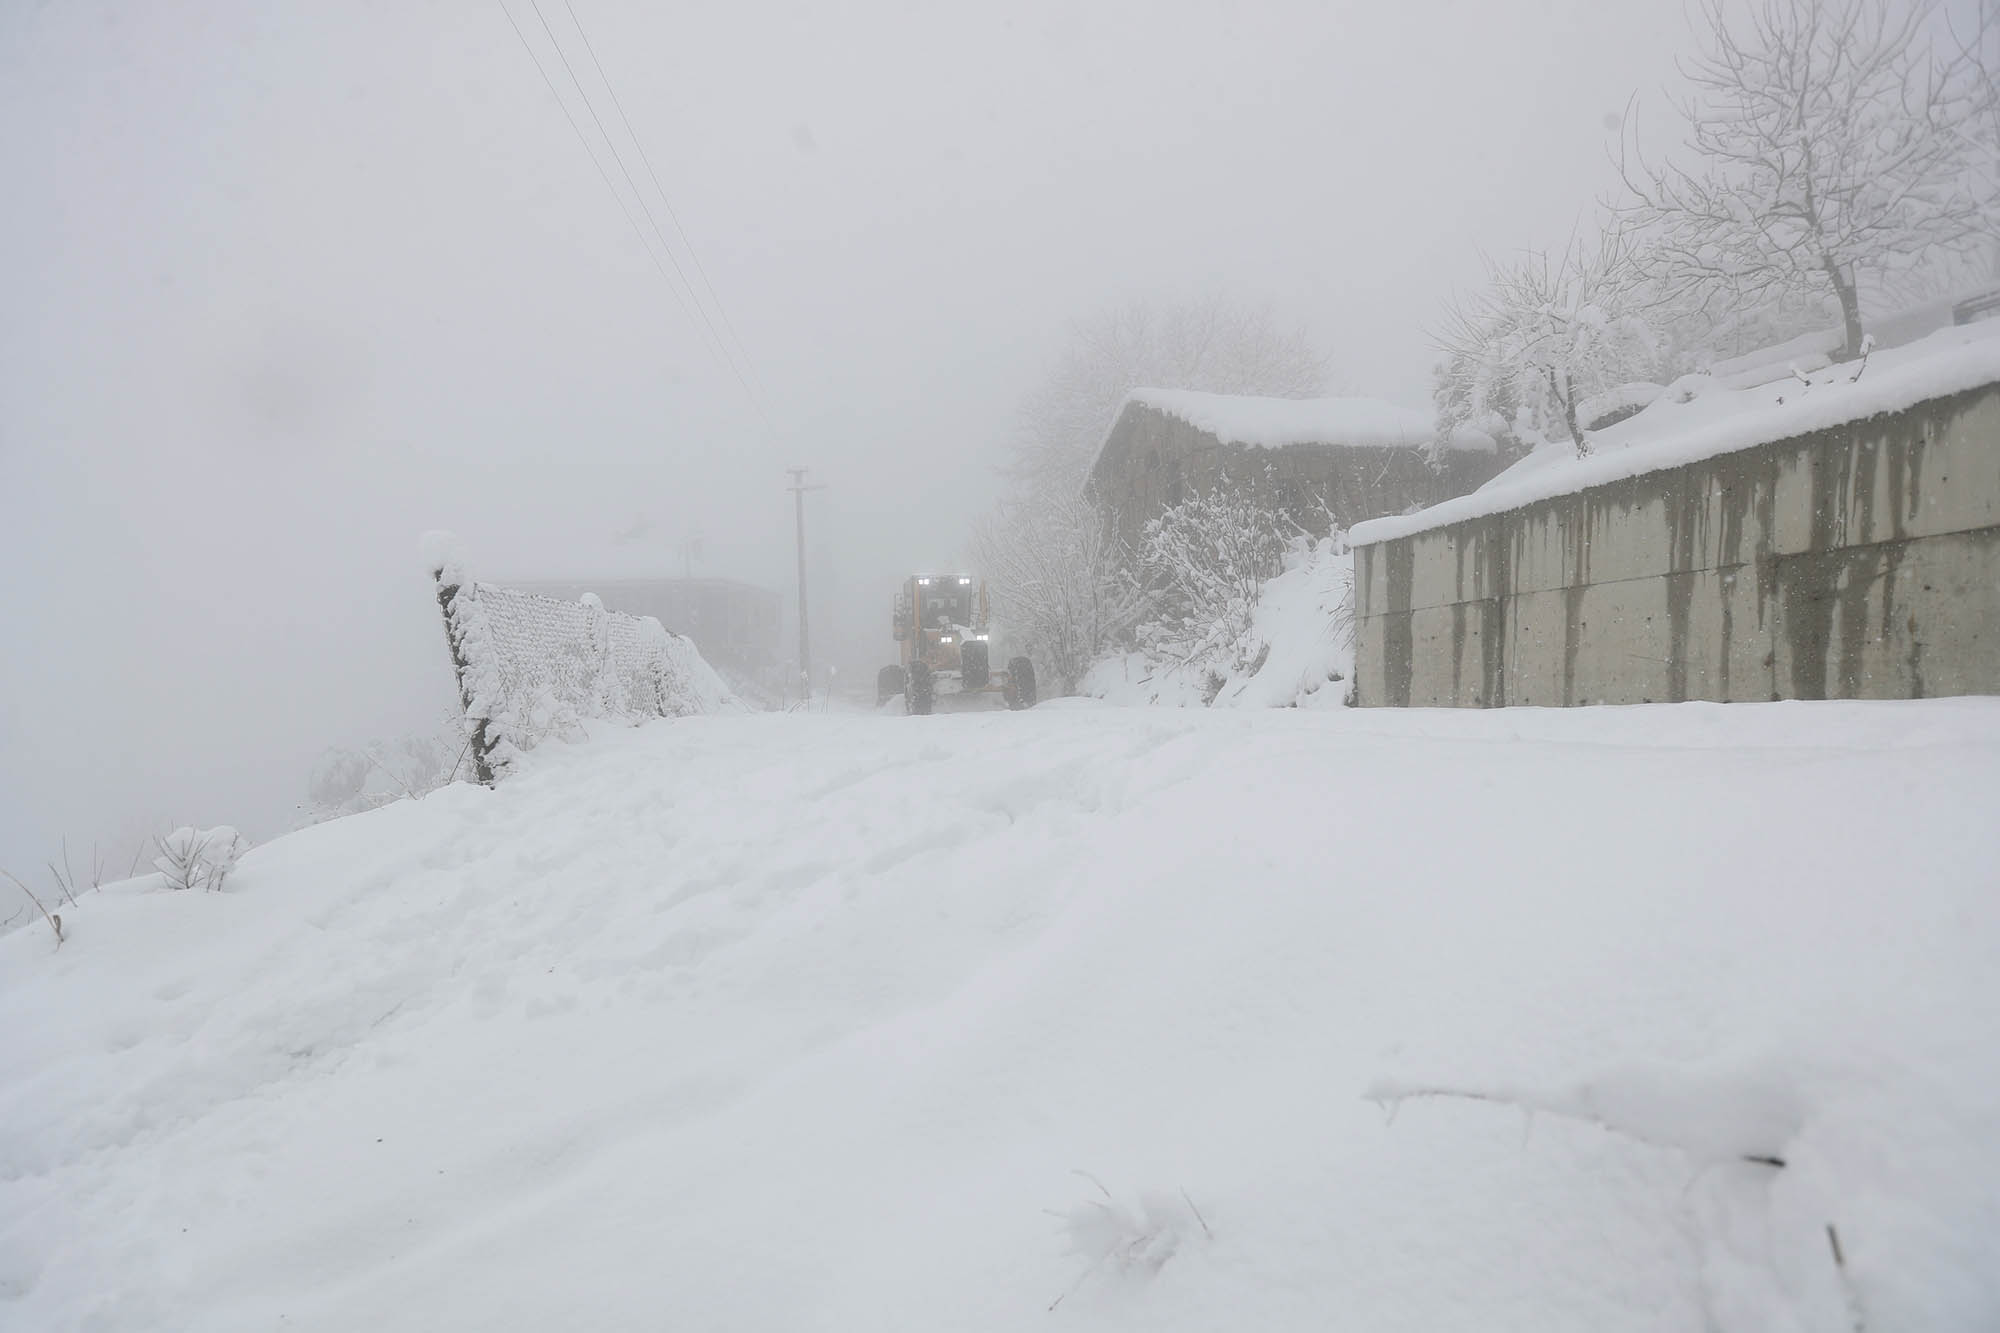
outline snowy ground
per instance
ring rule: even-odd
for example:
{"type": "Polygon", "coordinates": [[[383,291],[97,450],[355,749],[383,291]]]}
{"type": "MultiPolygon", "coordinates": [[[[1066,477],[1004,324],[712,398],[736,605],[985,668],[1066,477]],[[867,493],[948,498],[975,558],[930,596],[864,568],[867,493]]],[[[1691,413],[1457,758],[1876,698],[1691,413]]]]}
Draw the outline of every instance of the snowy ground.
{"type": "Polygon", "coordinates": [[[251,852],[225,894],[159,893],[142,880],[83,900],[59,952],[43,928],[0,938],[0,1325],[9,1329],[1581,1329],[1973,1329],[2000,1323],[2000,701],[1432,713],[1124,709],[1062,700],[1025,713],[690,718],[545,749],[497,792],[463,787],[306,830],[251,852]],[[1405,1101],[1393,1121],[1363,1096],[1442,1084],[1541,1106],[1542,1115],[1469,1099],[1405,1101]],[[1846,1282],[1831,1262],[1829,1222],[1844,1242],[1846,1282]]]}

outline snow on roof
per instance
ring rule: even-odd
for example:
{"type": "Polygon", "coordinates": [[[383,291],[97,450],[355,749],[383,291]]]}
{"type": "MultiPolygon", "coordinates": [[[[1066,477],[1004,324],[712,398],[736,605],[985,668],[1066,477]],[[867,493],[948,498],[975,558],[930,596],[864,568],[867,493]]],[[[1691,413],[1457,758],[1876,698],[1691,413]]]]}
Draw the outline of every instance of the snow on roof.
{"type": "Polygon", "coordinates": [[[1385,517],[1355,525],[1348,537],[1354,546],[1378,543],[1597,486],[1909,408],[1917,403],[2000,381],[2000,320],[1945,329],[1905,346],[1872,354],[1865,366],[1855,361],[1808,374],[1809,384],[1793,376],[1750,388],[1729,389],[1707,375],[1684,376],[1640,413],[1589,436],[1593,455],[1579,460],[1567,440],[1543,445],[1475,492],[1409,515],[1385,517]]]}
{"type": "MultiPolygon", "coordinates": [[[[1353,397],[1294,399],[1219,394],[1195,391],[1140,388],[1127,395],[1126,405],[1136,403],[1185,422],[1228,443],[1268,448],[1313,444],[1377,448],[1419,448],[1428,445],[1436,434],[1433,415],[1377,399],[1353,397]]],[[[1490,452],[1496,447],[1490,435],[1463,427],[1455,433],[1448,447],[1461,450],[1490,452]]]]}

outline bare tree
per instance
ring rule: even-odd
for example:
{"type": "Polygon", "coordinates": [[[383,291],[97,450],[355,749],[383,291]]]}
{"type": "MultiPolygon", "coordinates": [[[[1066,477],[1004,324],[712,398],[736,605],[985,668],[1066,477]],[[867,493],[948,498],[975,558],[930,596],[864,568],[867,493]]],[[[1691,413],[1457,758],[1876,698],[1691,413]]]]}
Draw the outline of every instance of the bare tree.
{"type": "Polygon", "coordinates": [[[1972,266],[1980,278],[1989,281],[2000,279],[2000,222],[1995,222],[1995,204],[2000,201],[2000,0],[1979,0],[1978,10],[1968,26],[1948,19],[1947,25],[1960,59],[1970,65],[1979,89],[1982,113],[1967,126],[1964,132],[1989,211],[1984,254],[1974,256],[1972,266]]]}
{"type": "Polygon", "coordinates": [[[1578,406],[1587,399],[1654,370],[1654,340],[1643,313],[1654,298],[1632,262],[1629,236],[1615,227],[1590,247],[1575,238],[1560,256],[1531,251],[1510,262],[1487,261],[1488,279],[1484,289],[1454,297],[1434,338],[1445,358],[1437,373],[1438,441],[1445,441],[1461,424],[1489,427],[1531,445],[1559,436],[1569,440],[1580,457],[1591,452],[1578,406]]]}
{"type": "Polygon", "coordinates": [[[1128,570],[1125,552],[1088,501],[1079,494],[1052,493],[1005,505],[975,528],[972,551],[988,581],[999,626],[1051,673],[1063,694],[1073,693],[1085,672],[1132,622],[1142,601],[1128,570]]]}
{"type": "Polygon", "coordinates": [[[1303,330],[1284,330],[1267,308],[1241,306],[1215,296],[1160,308],[1141,301],[1101,312],[1071,325],[1068,343],[1044,382],[1021,403],[1010,474],[1033,491],[1074,493],[1082,486],[1092,460],[1122,401],[1135,388],[1150,387],[1283,397],[1312,397],[1325,391],[1328,375],[1325,357],[1313,349],[1303,330]]]}
{"type": "Polygon", "coordinates": [[[1861,289],[1898,271],[1974,248],[1990,233],[1991,178],[1982,183],[1977,160],[1993,97],[1992,82],[1964,52],[1940,53],[1931,40],[1933,4],[1926,0],[1756,0],[1743,31],[1732,30],[1718,0],[1703,0],[1708,34],[1701,54],[1681,67],[1693,89],[1679,107],[1689,126],[1689,164],[1623,163],[1631,200],[1626,214],[1652,234],[1656,277],[1674,290],[1694,289],[1740,306],[1779,292],[1830,292],[1843,313],[1846,357],[1858,356],[1862,341],[1861,289]]]}

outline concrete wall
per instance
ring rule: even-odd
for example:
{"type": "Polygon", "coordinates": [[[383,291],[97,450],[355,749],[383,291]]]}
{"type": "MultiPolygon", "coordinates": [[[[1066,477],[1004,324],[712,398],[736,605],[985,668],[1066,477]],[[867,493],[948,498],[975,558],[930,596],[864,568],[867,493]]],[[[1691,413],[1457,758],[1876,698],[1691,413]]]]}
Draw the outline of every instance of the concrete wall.
{"type": "Polygon", "coordinates": [[[1568,705],[1664,701],[1915,697],[2000,691],[2000,385],[1990,385],[1883,416],[1641,476],[1356,550],[1357,699],[1370,706],[1568,705]]]}
{"type": "Polygon", "coordinates": [[[1139,546],[1145,523],[1191,493],[1211,491],[1221,480],[1252,493],[1317,535],[1325,535],[1329,510],[1341,527],[1467,494],[1497,473],[1505,463],[1493,452],[1455,452],[1442,473],[1430,466],[1419,449],[1305,444],[1276,449],[1220,443],[1215,436],[1172,415],[1131,402],[1114,425],[1092,473],[1092,492],[1111,525],[1131,550],[1139,546]]]}

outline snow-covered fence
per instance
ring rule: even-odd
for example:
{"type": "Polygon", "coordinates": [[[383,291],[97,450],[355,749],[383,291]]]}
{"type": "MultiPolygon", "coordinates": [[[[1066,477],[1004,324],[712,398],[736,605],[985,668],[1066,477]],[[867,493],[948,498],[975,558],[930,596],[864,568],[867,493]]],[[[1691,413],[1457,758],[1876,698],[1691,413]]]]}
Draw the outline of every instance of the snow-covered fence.
{"type": "Polygon", "coordinates": [[[585,718],[631,722],[736,710],[741,705],[687,637],[669,632],[656,619],[609,612],[593,594],[571,602],[469,579],[447,536],[433,533],[425,542],[425,561],[435,582],[468,729],[467,745],[478,781],[490,785],[547,735],[574,735],[585,718]]]}
{"type": "Polygon", "coordinates": [[[1764,406],[1710,419],[1699,429],[1552,469],[1414,514],[1356,527],[1357,702],[1377,706],[1473,706],[1903,697],[2000,692],[2000,339],[1988,339],[1879,369],[1844,366],[1797,387],[1777,386],[1764,406]]]}

